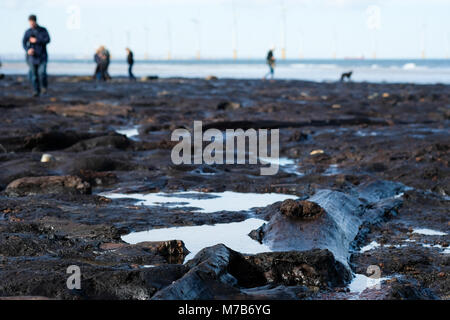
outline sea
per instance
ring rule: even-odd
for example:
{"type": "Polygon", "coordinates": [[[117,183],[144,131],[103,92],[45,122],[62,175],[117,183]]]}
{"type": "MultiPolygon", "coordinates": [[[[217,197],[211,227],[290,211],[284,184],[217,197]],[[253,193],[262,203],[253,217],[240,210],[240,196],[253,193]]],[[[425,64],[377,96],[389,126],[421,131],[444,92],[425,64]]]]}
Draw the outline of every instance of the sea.
{"type": "MultiPolygon", "coordinates": [[[[344,59],[340,60],[314,59],[288,60],[278,60],[275,70],[275,79],[291,79],[320,82],[331,82],[339,80],[341,73],[353,71],[352,80],[356,82],[391,83],[450,84],[450,59],[405,59],[387,60],[378,59],[374,60],[344,59]]],[[[150,76],[157,76],[163,78],[173,77],[194,78],[204,78],[208,76],[215,76],[219,78],[250,79],[262,79],[269,69],[263,60],[243,60],[209,59],[205,60],[145,60],[135,61],[134,72],[137,77],[150,76]]],[[[49,75],[75,75],[79,76],[92,75],[96,69],[92,60],[71,60],[59,59],[49,61],[48,70],[49,75]]],[[[8,75],[27,74],[27,67],[23,60],[3,60],[0,72],[8,75]]],[[[124,60],[111,61],[110,74],[114,76],[126,76],[128,66],[124,60]]]]}

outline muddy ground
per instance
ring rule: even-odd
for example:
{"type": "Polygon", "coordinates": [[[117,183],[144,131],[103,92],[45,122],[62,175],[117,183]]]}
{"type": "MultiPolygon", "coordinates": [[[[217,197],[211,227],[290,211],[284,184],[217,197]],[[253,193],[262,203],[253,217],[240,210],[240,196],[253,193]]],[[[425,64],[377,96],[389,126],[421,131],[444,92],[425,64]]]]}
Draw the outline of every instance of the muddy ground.
{"type": "MultiPolygon", "coordinates": [[[[81,77],[51,77],[49,95],[32,99],[25,77],[9,76],[0,81],[0,264],[0,299],[8,297],[64,299],[397,299],[450,299],[449,210],[450,180],[449,158],[450,138],[450,86],[441,85],[342,83],[319,83],[296,81],[161,79],[131,83],[123,79],[98,84],[81,77]],[[131,199],[112,200],[98,194],[113,190],[128,193],[189,191],[217,192],[226,191],[292,194],[306,200],[322,188],[349,194],[361,187],[377,181],[389,181],[402,184],[406,189],[374,219],[361,225],[349,249],[348,268],[325,249],[295,250],[246,256],[220,245],[205,249],[192,260],[182,264],[187,251],[181,241],[128,245],[121,240],[121,235],[155,228],[235,222],[255,215],[268,220],[275,216],[270,228],[282,233],[291,222],[281,214],[281,204],[240,212],[201,213],[189,208],[137,206],[131,199]],[[280,128],[280,154],[299,163],[294,172],[282,170],[275,176],[260,176],[260,165],[173,165],[170,159],[172,130],[179,128],[192,129],[194,120],[201,120],[206,127],[222,129],[280,128]],[[365,274],[369,265],[379,266],[384,280],[380,288],[371,288],[359,293],[349,292],[348,286],[353,274],[365,274]],[[68,290],[66,269],[72,265],[80,266],[82,275],[82,289],[68,290]],[[139,135],[133,139],[117,134],[115,130],[139,125],[139,135]],[[419,227],[437,230],[446,235],[425,235],[412,232],[419,227]],[[359,249],[374,241],[379,245],[367,251],[359,249]],[[40,162],[43,153],[51,155],[51,162],[40,162]]],[[[300,233],[286,235],[291,239],[302,238],[300,233]]]]}

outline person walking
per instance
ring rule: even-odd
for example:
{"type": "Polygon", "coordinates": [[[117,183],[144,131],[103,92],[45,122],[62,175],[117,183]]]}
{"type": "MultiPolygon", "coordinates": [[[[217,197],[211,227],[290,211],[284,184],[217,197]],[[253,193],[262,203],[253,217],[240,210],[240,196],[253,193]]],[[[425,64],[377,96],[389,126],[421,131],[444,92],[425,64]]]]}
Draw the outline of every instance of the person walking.
{"type": "Polygon", "coordinates": [[[274,77],[274,72],[275,62],[274,53],[273,55],[274,48],[272,48],[268,53],[267,55],[266,62],[269,67],[269,71],[264,77],[265,80],[268,76],[271,76],[272,80],[274,77]]]}
{"type": "Polygon", "coordinates": [[[36,97],[47,92],[48,85],[47,74],[47,63],[48,61],[47,46],[50,42],[50,37],[48,31],[43,27],[37,24],[37,19],[36,15],[30,15],[28,19],[31,27],[25,33],[23,39],[23,47],[26,52],[26,61],[29,67],[29,76],[33,89],[33,96],[36,97]]]}
{"type": "Polygon", "coordinates": [[[126,48],[127,56],[127,62],[129,66],[128,68],[128,72],[130,81],[136,81],[136,79],[132,71],[132,70],[134,63],[134,55],[132,51],[128,48],[126,48]]]}

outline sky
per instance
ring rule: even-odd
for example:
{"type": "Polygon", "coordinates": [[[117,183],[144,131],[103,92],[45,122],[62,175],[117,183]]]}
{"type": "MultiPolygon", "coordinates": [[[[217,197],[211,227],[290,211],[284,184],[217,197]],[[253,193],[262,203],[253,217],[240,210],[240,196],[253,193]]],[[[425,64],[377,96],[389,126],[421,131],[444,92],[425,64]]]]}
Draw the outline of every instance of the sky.
{"type": "Polygon", "coordinates": [[[281,56],[282,47],[286,47],[287,58],[318,58],[325,59],[335,57],[419,58],[423,55],[427,58],[448,58],[450,47],[450,0],[234,0],[23,0],[0,0],[0,30],[1,35],[0,56],[22,55],[21,39],[28,26],[27,16],[32,13],[38,15],[38,23],[49,30],[52,40],[49,47],[50,57],[69,55],[81,58],[91,58],[96,48],[103,44],[110,49],[113,58],[125,55],[125,47],[130,46],[137,57],[147,56],[152,59],[166,59],[170,51],[172,58],[186,59],[195,57],[199,51],[202,58],[231,58],[235,47],[239,58],[264,58],[268,49],[273,46],[276,55],[281,56]]]}

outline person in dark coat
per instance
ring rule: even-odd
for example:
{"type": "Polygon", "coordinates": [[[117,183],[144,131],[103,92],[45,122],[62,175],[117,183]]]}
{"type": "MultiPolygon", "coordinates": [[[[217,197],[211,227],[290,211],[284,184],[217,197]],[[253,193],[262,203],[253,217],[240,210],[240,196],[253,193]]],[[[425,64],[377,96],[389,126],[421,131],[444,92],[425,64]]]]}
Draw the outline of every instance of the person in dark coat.
{"type": "Polygon", "coordinates": [[[266,58],[266,62],[269,67],[269,72],[264,76],[264,80],[265,79],[270,75],[273,80],[274,76],[274,72],[275,62],[274,53],[273,55],[274,48],[272,48],[268,53],[266,58]]]}
{"type": "Polygon", "coordinates": [[[135,81],[136,79],[132,71],[132,70],[134,63],[134,56],[132,51],[128,48],[126,48],[127,56],[127,62],[129,66],[128,70],[129,78],[131,81],[135,81]]]}
{"type": "MultiPolygon", "coordinates": [[[[0,80],[4,78],[6,76],[4,74],[0,73],[0,80]]],[[[0,60],[0,69],[2,65],[2,64],[0,60]]]]}
{"type": "Polygon", "coordinates": [[[109,64],[109,58],[106,53],[107,51],[105,47],[101,46],[96,52],[94,56],[94,60],[96,63],[96,68],[95,72],[94,77],[97,81],[105,81],[109,79],[109,74],[108,76],[107,71],[109,64]]]}
{"type": "Polygon", "coordinates": [[[50,37],[48,31],[43,27],[37,24],[37,17],[34,15],[30,15],[29,18],[30,28],[25,33],[23,39],[23,47],[26,52],[26,61],[29,67],[29,77],[33,87],[34,92],[33,96],[39,96],[41,92],[45,94],[48,86],[47,75],[47,63],[48,61],[47,46],[50,42],[50,37]]]}

